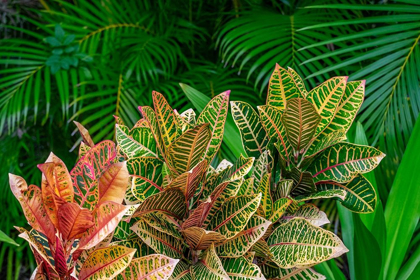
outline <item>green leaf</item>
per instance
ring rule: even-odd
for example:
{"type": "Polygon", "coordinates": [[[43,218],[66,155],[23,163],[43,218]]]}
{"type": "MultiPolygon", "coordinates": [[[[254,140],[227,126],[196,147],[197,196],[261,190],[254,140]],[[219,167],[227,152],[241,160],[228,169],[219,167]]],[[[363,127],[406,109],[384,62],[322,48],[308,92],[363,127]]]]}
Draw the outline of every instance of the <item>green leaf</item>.
{"type": "Polygon", "coordinates": [[[340,143],[326,149],[321,153],[316,156],[307,170],[309,172],[313,175],[315,182],[333,180],[342,183],[348,182],[358,173],[366,173],[374,169],[386,155],[373,147],[356,145],[348,143],[340,143]]]}
{"type": "Polygon", "coordinates": [[[116,125],[116,139],[118,144],[120,148],[123,152],[129,159],[142,156],[156,157],[156,144],[150,129],[145,127],[139,128],[135,128],[133,132],[128,132],[128,128],[124,127],[125,126],[116,125]]]}
{"type": "Polygon", "coordinates": [[[148,157],[140,157],[132,158],[127,161],[127,166],[129,173],[132,177],[131,193],[139,200],[142,201],[162,190],[163,190],[162,185],[163,181],[162,174],[162,168],[163,162],[158,159],[154,157],[148,157]]]}
{"type": "Polygon", "coordinates": [[[61,46],[61,43],[57,38],[53,37],[47,37],[43,40],[46,42],[52,46],[52,47],[56,47],[61,46]]]}
{"type": "Polygon", "coordinates": [[[256,192],[258,195],[258,193],[262,195],[261,199],[260,208],[262,212],[261,215],[267,219],[270,219],[271,216],[273,211],[273,201],[271,195],[271,187],[270,183],[271,177],[271,173],[266,173],[263,177],[256,192]]]}
{"type": "Polygon", "coordinates": [[[312,268],[296,268],[284,269],[279,267],[274,263],[269,261],[264,263],[260,265],[262,271],[264,275],[267,279],[271,279],[304,280],[325,280],[326,278],[322,275],[318,273],[312,268]]]}
{"type": "Polygon", "coordinates": [[[171,276],[168,280],[193,280],[191,274],[190,268],[189,265],[182,261],[179,261],[174,270],[171,276]]]}
{"type": "Polygon", "coordinates": [[[239,101],[231,101],[232,116],[241,134],[242,142],[244,148],[248,156],[258,158],[265,150],[268,143],[268,138],[266,133],[260,121],[258,114],[254,110],[248,103],[239,101]]]}
{"type": "Polygon", "coordinates": [[[283,216],[280,221],[281,222],[283,223],[295,218],[303,218],[315,226],[321,226],[330,222],[328,219],[326,214],[317,207],[315,205],[308,203],[307,203],[299,207],[299,208],[296,212],[292,214],[290,213],[286,215],[283,216]]]}
{"type": "Polygon", "coordinates": [[[316,189],[312,176],[309,172],[304,172],[306,171],[301,172],[298,168],[294,168],[289,172],[288,177],[293,180],[293,186],[290,193],[294,196],[304,195],[308,195],[313,193],[317,190],[316,189]]]}
{"type": "Polygon", "coordinates": [[[288,207],[292,202],[292,200],[288,198],[281,198],[274,202],[272,215],[269,219],[270,221],[274,223],[278,221],[284,214],[286,211],[288,207]]]}
{"type": "Polygon", "coordinates": [[[13,240],[13,239],[8,236],[2,231],[0,229],[0,242],[2,242],[10,244],[17,246],[18,246],[20,245],[13,240]]]}
{"type": "Polygon", "coordinates": [[[216,253],[213,245],[210,246],[203,254],[198,262],[191,267],[191,273],[194,279],[218,280],[228,280],[230,279],[226,272],[223,268],[222,264],[216,253]]]}
{"type": "Polygon", "coordinates": [[[334,145],[347,139],[346,134],[344,130],[338,130],[330,133],[326,135],[322,134],[320,135],[313,141],[305,155],[307,157],[311,157],[316,154],[324,150],[329,147],[334,145]]]}
{"type": "Polygon", "coordinates": [[[187,243],[192,250],[204,250],[208,248],[213,245],[216,246],[222,243],[226,240],[226,237],[219,233],[214,231],[208,231],[202,228],[198,227],[189,227],[181,231],[185,237],[187,243]]]}
{"type": "Polygon", "coordinates": [[[244,257],[237,258],[225,258],[221,259],[223,267],[226,272],[229,276],[231,280],[250,280],[248,279],[257,280],[263,280],[266,278],[262,274],[258,266],[250,262],[244,257]]]}
{"type": "Polygon", "coordinates": [[[273,161],[273,159],[269,150],[265,150],[256,161],[254,165],[254,168],[252,174],[253,179],[254,178],[256,186],[257,185],[259,185],[261,180],[266,173],[267,173],[269,169],[272,169],[273,161]]]}

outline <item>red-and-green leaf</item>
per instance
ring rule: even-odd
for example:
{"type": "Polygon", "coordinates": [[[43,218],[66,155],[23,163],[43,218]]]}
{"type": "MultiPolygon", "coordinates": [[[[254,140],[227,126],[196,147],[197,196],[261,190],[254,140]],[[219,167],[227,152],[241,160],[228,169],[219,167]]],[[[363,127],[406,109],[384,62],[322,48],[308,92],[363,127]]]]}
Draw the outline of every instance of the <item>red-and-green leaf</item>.
{"type": "Polygon", "coordinates": [[[221,262],[216,253],[213,244],[203,253],[200,260],[196,264],[191,267],[191,273],[194,279],[218,280],[229,280],[229,277],[225,271],[221,262]]]}
{"type": "Polygon", "coordinates": [[[223,267],[226,272],[229,276],[231,280],[246,280],[250,279],[255,280],[266,280],[262,273],[260,269],[257,265],[250,262],[244,257],[240,257],[238,258],[225,258],[221,259],[223,267]]]}

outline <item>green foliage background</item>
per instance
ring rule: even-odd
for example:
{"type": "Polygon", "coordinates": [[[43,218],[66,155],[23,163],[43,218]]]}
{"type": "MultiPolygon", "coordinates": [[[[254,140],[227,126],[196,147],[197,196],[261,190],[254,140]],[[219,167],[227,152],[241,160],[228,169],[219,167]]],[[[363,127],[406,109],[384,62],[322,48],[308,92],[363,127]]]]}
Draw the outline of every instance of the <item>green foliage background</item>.
{"type": "MultiPolygon", "coordinates": [[[[387,154],[376,173],[376,184],[382,204],[386,206],[400,164],[420,110],[420,47],[420,2],[415,0],[383,1],[322,0],[310,1],[287,0],[277,1],[250,0],[178,1],[151,0],[133,1],[126,0],[70,1],[7,1],[0,6],[2,15],[0,50],[0,187],[1,204],[7,212],[3,212],[0,228],[10,236],[17,237],[12,225],[25,226],[20,208],[9,190],[7,172],[23,175],[31,183],[40,183],[40,173],[34,166],[45,160],[51,150],[71,167],[76,157],[75,148],[81,142],[71,121],[77,120],[87,127],[96,141],[114,138],[114,115],[120,116],[130,126],[140,118],[137,105],[151,105],[151,91],[156,90],[164,94],[171,105],[181,111],[194,105],[179,86],[180,81],[211,97],[228,89],[232,90],[231,100],[243,100],[254,105],[264,104],[268,79],[276,63],[294,68],[305,80],[309,89],[331,76],[349,76],[349,80],[366,79],[366,98],[358,117],[359,127],[354,126],[350,134],[360,137],[362,131],[366,144],[376,146],[387,154]],[[78,50],[69,51],[51,38],[64,39],[69,37],[73,38],[69,45],[78,45],[78,50]]],[[[26,269],[34,264],[27,247],[15,247],[0,245],[1,278],[18,279],[21,266],[26,269]]],[[[418,267],[420,232],[418,224],[419,206],[418,200],[412,208],[414,225],[413,234],[404,238],[411,240],[408,249],[402,252],[401,263],[409,263],[411,255],[415,257],[413,268],[418,267]]],[[[349,262],[344,258],[337,264],[346,275],[353,277],[351,256],[349,262]]],[[[321,205],[330,215],[338,214],[334,203],[321,205]]],[[[337,232],[341,230],[339,219],[332,225],[337,232]]],[[[233,157],[226,150],[220,157],[233,157]]],[[[327,268],[319,268],[334,271],[336,263],[327,268]]],[[[419,149],[417,145],[409,152],[415,154],[419,149]]],[[[405,177],[417,174],[414,170],[405,177]]],[[[417,164],[414,160],[406,166],[417,164]]]]}

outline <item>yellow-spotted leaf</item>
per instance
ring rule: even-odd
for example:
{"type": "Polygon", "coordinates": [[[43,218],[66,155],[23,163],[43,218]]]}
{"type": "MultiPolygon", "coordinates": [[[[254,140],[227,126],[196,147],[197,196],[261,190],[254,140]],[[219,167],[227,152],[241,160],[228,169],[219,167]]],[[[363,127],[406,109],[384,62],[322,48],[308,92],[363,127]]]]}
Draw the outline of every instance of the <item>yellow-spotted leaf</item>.
{"type": "Polygon", "coordinates": [[[166,100],[163,95],[153,90],[152,94],[153,102],[160,134],[163,140],[164,145],[167,149],[177,136],[179,127],[178,119],[177,119],[173,110],[166,100]]]}
{"type": "Polygon", "coordinates": [[[291,192],[292,196],[306,195],[314,193],[316,189],[311,173],[303,171],[303,172],[296,168],[294,168],[289,172],[289,176],[293,181],[293,186],[291,192]]]}
{"type": "Polygon", "coordinates": [[[248,156],[258,158],[266,149],[269,140],[267,135],[260,121],[259,115],[253,109],[248,103],[239,101],[231,101],[231,105],[232,115],[235,122],[240,132],[244,149],[248,156]]]}
{"type": "Polygon", "coordinates": [[[289,206],[292,202],[292,200],[288,198],[279,198],[273,205],[273,210],[272,214],[269,219],[272,223],[274,223],[278,221],[284,214],[289,206]]]}
{"type": "Polygon", "coordinates": [[[309,92],[306,99],[312,103],[320,116],[321,116],[321,120],[317,128],[315,136],[319,135],[329,124],[334,117],[338,106],[341,101],[344,94],[348,77],[334,77],[324,82],[309,92]]]}
{"type": "Polygon", "coordinates": [[[180,174],[186,172],[190,170],[200,162],[204,156],[206,152],[207,146],[210,140],[211,136],[211,132],[208,124],[203,124],[187,131],[183,134],[171,144],[169,148],[169,152],[167,156],[169,165],[177,172],[180,174]]]}
{"type": "Polygon", "coordinates": [[[84,156],[90,149],[91,147],[87,145],[82,141],[80,144],[78,154],[78,160],[84,156]]]}
{"type": "Polygon", "coordinates": [[[224,129],[228,111],[229,99],[230,91],[226,91],[218,95],[209,101],[209,102],[200,114],[197,120],[197,124],[203,124],[208,123],[210,127],[211,139],[208,143],[206,149],[206,154],[204,158],[206,160],[210,163],[218,151],[223,139],[224,129]]]}
{"type": "Polygon", "coordinates": [[[270,251],[273,255],[273,260],[280,268],[288,268],[310,266],[339,256],[348,251],[340,239],[331,232],[313,225],[303,218],[296,218],[276,228],[267,241],[270,251]]]}
{"type": "Polygon", "coordinates": [[[312,143],[305,155],[306,157],[310,157],[324,150],[329,147],[341,142],[345,141],[347,139],[345,130],[337,130],[325,135],[323,134],[318,136],[312,143]]]}
{"type": "Polygon", "coordinates": [[[182,261],[179,261],[176,266],[171,276],[170,276],[168,280],[193,280],[190,269],[189,265],[182,261]]]}
{"type": "Polygon", "coordinates": [[[331,181],[323,182],[318,182],[316,186],[318,191],[337,190],[342,190],[346,191],[346,195],[344,199],[342,199],[342,205],[354,212],[363,213],[368,213],[373,212],[376,206],[376,194],[375,190],[368,180],[362,175],[358,174],[351,181],[347,183],[339,183],[331,181]]]}
{"type": "Polygon", "coordinates": [[[226,272],[229,276],[231,280],[266,280],[258,266],[250,262],[244,257],[240,257],[238,258],[223,258],[221,259],[223,267],[226,272]]]}
{"type": "Polygon", "coordinates": [[[300,98],[295,98],[288,101],[286,109],[282,117],[282,121],[284,126],[286,130],[288,140],[291,144],[295,151],[295,156],[305,149],[310,143],[319,123],[321,118],[317,112],[312,104],[308,101],[304,99],[300,98]]]}
{"type": "Polygon", "coordinates": [[[182,220],[186,212],[186,206],[184,202],[185,198],[181,190],[177,188],[171,188],[148,197],[136,210],[132,217],[137,217],[147,213],[158,211],[172,216],[180,220],[182,220]]]}
{"type": "Polygon", "coordinates": [[[146,244],[159,254],[163,254],[169,257],[174,258],[182,258],[184,246],[182,241],[170,235],[155,229],[155,228],[150,226],[149,224],[142,220],[141,219],[130,228],[142,239],[142,241],[146,244]]]}
{"type": "Polygon", "coordinates": [[[216,175],[213,181],[211,181],[210,186],[211,184],[211,189],[213,189],[217,186],[225,182],[230,182],[243,178],[250,171],[252,167],[254,162],[254,157],[246,158],[241,155],[240,156],[234,165],[226,167],[225,169],[216,175]]]}
{"type": "Polygon", "coordinates": [[[94,147],[95,146],[93,141],[87,129],[81,124],[75,121],[74,122],[78,129],[81,135],[84,142],[85,143],[90,147],[94,147]]]}
{"type": "Polygon", "coordinates": [[[155,253],[153,249],[147,245],[143,241],[139,236],[134,233],[133,232],[130,236],[123,240],[114,242],[110,245],[118,245],[134,249],[136,250],[133,258],[137,258],[153,254],[155,253]]]}
{"type": "Polygon", "coordinates": [[[119,280],[130,280],[134,279],[141,280],[167,280],[172,274],[179,260],[173,259],[166,256],[157,254],[146,256],[139,258],[133,259],[128,267],[119,275],[114,279],[119,280]]]}
{"type": "Polygon", "coordinates": [[[258,186],[259,185],[261,180],[265,174],[269,172],[272,168],[273,163],[273,159],[269,150],[265,150],[255,162],[253,171],[252,173],[252,177],[254,178],[256,186],[258,186]]]}
{"type": "Polygon", "coordinates": [[[293,157],[293,148],[287,138],[287,133],[285,128],[281,120],[283,113],[278,109],[272,106],[258,106],[261,122],[266,131],[270,141],[277,144],[279,152],[285,162],[290,162],[293,157]]]}
{"type": "Polygon", "coordinates": [[[238,196],[245,195],[252,195],[254,192],[254,178],[252,177],[247,179],[246,179],[241,185],[237,194],[238,196]]]}
{"type": "Polygon", "coordinates": [[[267,279],[274,280],[325,280],[326,277],[318,273],[312,268],[295,268],[285,269],[278,267],[275,263],[268,261],[270,262],[265,262],[259,265],[263,274],[267,279]]]}
{"type": "MultiPolygon", "coordinates": [[[[273,257],[265,240],[263,239],[265,238],[262,238],[258,240],[251,249],[251,250],[255,252],[255,256],[259,257],[263,259],[270,259],[273,257]]],[[[265,235],[267,235],[268,231],[267,231],[265,235]]]]}
{"type": "Polygon", "coordinates": [[[156,144],[155,140],[151,131],[148,127],[144,127],[136,128],[131,132],[129,132],[127,127],[116,125],[115,137],[119,147],[121,150],[129,159],[142,156],[152,156],[157,157],[156,148],[156,144]]]}
{"type": "Polygon", "coordinates": [[[287,214],[282,217],[280,221],[282,223],[288,222],[290,220],[296,218],[303,218],[315,226],[321,226],[325,224],[329,223],[329,221],[326,215],[326,214],[313,204],[308,203],[303,205],[294,213],[292,214],[287,214]]]}
{"type": "Polygon", "coordinates": [[[257,215],[253,215],[249,220],[245,228],[238,234],[232,238],[226,241],[221,245],[216,247],[216,251],[219,257],[223,257],[236,258],[244,255],[264,234],[267,230],[271,222],[257,215]]]}
{"type": "Polygon", "coordinates": [[[107,201],[112,201],[118,203],[122,203],[129,180],[129,176],[127,168],[126,162],[118,162],[108,167],[108,169],[103,173],[99,179],[99,194],[100,200],[98,204],[107,201]]]}
{"type": "Polygon", "coordinates": [[[204,251],[200,259],[196,264],[191,267],[191,272],[193,279],[220,280],[228,280],[230,279],[228,275],[223,268],[223,266],[219,258],[216,253],[213,245],[212,245],[205,251],[204,251]]]}
{"type": "Polygon", "coordinates": [[[308,169],[306,170],[311,173],[315,182],[332,180],[340,183],[349,182],[357,173],[365,173],[374,169],[379,163],[385,155],[381,152],[373,147],[357,145],[348,143],[340,143],[326,149],[315,157],[308,169]]]}
{"type": "Polygon", "coordinates": [[[132,178],[131,192],[138,200],[143,201],[150,196],[159,192],[163,190],[162,186],[163,182],[162,174],[163,162],[157,158],[153,157],[138,157],[127,160],[127,167],[128,171],[132,178]]]}
{"type": "Polygon", "coordinates": [[[292,98],[296,98],[301,97],[300,92],[291,75],[287,70],[283,68],[276,64],[275,69],[272,74],[269,81],[268,89],[267,100],[266,104],[272,106],[279,108],[281,110],[285,109],[288,100],[292,98]]]}
{"type": "Polygon", "coordinates": [[[147,122],[147,125],[150,129],[154,137],[159,153],[159,157],[161,158],[165,158],[165,145],[163,141],[163,138],[160,133],[158,121],[155,113],[151,107],[147,106],[139,106],[138,108],[146,122],[147,122]]]}
{"type": "Polygon", "coordinates": [[[261,200],[260,206],[259,206],[263,215],[267,220],[271,217],[273,209],[273,201],[271,195],[271,187],[270,183],[271,177],[271,173],[266,173],[268,174],[265,174],[261,180],[261,181],[257,190],[257,193],[259,193],[262,195],[261,200]]]}
{"type": "Polygon", "coordinates": [[[243,230],[247,224],[250,218],[256,211],[260,203],[261,199],[261,194],[255,195],[234,197],[228,198],[222,206],[220,210],[214,215],[209,224],[207,228],[213,231],[219,232],[227,238],[231,238],[243,230]]]}
{"type": "Polygon", "coordinates": [[[123,271],[128,267],[133,257],[135,250],[121,246],[112,246],[110,247],[102,248],[95,251],[91,253],[85,262],[84,262],[79,274],[79,279],[82,280],[107,279],[111,279],[115,277],[123,271]]]}
{"type": "Polygon", "coordinates": [[[347,192],[343,189],[332,189],[328,190],[318,191],[315,193],[296,197],[296,202],[301,202],[311,200],[331,198],[337,198],[343,200],[344,200],[347,194],[347,192]]]}
{"type": "Polygon", "coordinates": [[[198,227],[189,227],[182,231],[182,233],[185,237],[187,243],[191,249],[196,250],[204,250],[208,248],[213,244],[216,246],[224,242],[227,239],[223,235],[217,232],[212,231],[208,231],[202,228],[198,227]]]}
{"type": "Polygon", "coordinates": [[[182,236],[180,232],[180,226],[176,220],[172,217],[160,212],[152,212],[142,215],[141,219],[144,221],[150,226],[156,229],[157,230],[173,236],[174,237],[182,240],[182,236]]]}
{"type": "Polygon", "coordinates": [[[47,266],[51,267],[53,270],[54,259],[51,253],[51,251],[49,247],[48,240],[44,242],[42,242],[42,237],[41,239],[36,237],[37,234],[34,234],[34,230],[29,231],[23,228],[15,227],[20,233],[18,236],[23,239],[27,241],[30,245],[31,250],[34,254],[38,263],[42,262],[47,266]]]}
{"type": "Polygon", "coordinates": [[[306,97],[308,93],[307,91],[303,80],[296,71],[289,67],[287,67],[287,70],[292,78],[299,92],[301,97],[306,97]]]}

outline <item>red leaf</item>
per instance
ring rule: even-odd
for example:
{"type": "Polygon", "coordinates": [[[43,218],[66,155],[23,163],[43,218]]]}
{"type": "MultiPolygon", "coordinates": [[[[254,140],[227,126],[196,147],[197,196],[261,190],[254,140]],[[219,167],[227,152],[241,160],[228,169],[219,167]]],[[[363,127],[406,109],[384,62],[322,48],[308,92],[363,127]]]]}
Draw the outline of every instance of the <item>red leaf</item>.
{"type": "Polygon", "coordinates": [[[76,203],[66,203],[59,208],[58,217],[59,230],[61,233],[65,241],[78,238],[88,229],[94,225],[92,213],[88,209],[82,208],[76,203]]]}

